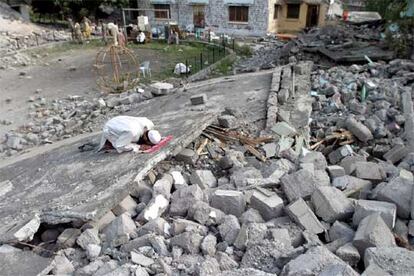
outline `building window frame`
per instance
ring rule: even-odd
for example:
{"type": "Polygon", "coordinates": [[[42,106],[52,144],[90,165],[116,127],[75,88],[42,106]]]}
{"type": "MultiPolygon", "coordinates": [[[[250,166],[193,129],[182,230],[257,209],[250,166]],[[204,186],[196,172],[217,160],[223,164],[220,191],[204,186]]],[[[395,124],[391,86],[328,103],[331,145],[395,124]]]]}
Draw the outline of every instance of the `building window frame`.
{"type": "Polygon", "coordinates": [[[170,4],[153,4],[154,11],[154,15],[155,19],[162,19],[166,20],[171,19],[171,8],[170,4]],[[168,10],[168,13],[165,11],[168,10]]]}
{"type": "Polygon", "coordinates": [[[279,19],[279,14],[281,10],[281,5],[277,4],[274,4],[274,10],[273,19],[275,20],[279,19]]]}
{"type": "Polygon", "coordinates": [[[287,12],[286,17],[287,19],[291,19],[295,20],[300,18],[300,12],[301,4],[287,4],[287,12]]]}
{"type": "Polygon", "coordinates": [[[232,5],[228,7],[229,17],[229,22],[233,23],[244,24],[248,24],[249,20],[249,7],[247,6],[240,6],[232,5]]]}

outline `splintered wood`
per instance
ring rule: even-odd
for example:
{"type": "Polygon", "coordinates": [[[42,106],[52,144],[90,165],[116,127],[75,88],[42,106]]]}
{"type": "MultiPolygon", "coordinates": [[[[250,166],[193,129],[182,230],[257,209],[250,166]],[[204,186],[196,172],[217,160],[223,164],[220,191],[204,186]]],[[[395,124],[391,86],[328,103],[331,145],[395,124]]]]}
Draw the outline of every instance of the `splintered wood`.
{"type": "MultiPolygon", "coordinates": [[[[219,142],[219,146],[222,147],[229,143],[239,143],[243,145],[247,151],[248,151],[257,158],[263,162],[266,162],[266,158],[262,153],[255,148],[262,143],[267,143],[273,141],[273,137],[269,136],[270,137],[260,137],[254,138],[245,133],[238,131],[222,128],[217,126],[211,125],[204,130],[203,135],[207,138],[214,141],[219,142]]],[[[200,145],[197,151],[197,154],[199,149],[201,153],[200,148],[204,148],[208,143],[207,141],[205,146],[203,141],[200,145]]]]}
{"type": "Polygon", "coordinates": [[[330,145],[334,145],[336,144],[341,146],[344,145],[351,144],[354,142],[354,138],[351,132],[347,130],[342,129],[338,129],[340,130],[334,132],[330,135],[328,135],[323,139],[317,142],[310,147],[311,150],[316,150],[321,144],[330,145]]]}

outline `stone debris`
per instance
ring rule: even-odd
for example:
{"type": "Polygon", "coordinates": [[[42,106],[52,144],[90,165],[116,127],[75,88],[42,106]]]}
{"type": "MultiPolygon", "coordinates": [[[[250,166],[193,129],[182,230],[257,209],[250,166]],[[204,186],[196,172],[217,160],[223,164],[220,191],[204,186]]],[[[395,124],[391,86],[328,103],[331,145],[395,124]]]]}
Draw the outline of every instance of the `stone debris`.
{"type": "Polygon", "coordinates": [[[255,209],[259,211],[260,215],[266,220],[269,220],[273,218],[279,217],[282,213],[284,205],[283,200],[275,193],[268,192],[267,190],[257,190],[253,192],[253,193],[250,199],[250,206],[255,209]]]}
{"type": "Polygon", "coordinates": [[[211,199],[211,203],[212,207],[216,208],[223,211],[227,214],[231,214],[237,217],[241,216],[245,210],[246,203],[245,198],[242,192],[237,191],[225,190],[216,190],[213,194],[211,199]]]}
{"type": "Polygon", "coordinates": [[[289,216],[304,229],[314,234],[319,234],[324,232],[325,230],[323,226],[309,207],[303,199],[300,198],[290,204],[286,207],[286,211],[289,216]]]}
{"type": "Polygon", "coordinates": [[[0,266],[2,270],[1,274],[6,276],[25,275],[45,275],[49,274],[52,270],[54,266],[53,259],[40,257],[40,256],[32,252],[28,251],[13,251],[15,252],[0,253],[0,266]]]}
{"type": "Polygon", "coordinates": [[[391,203],[378,201],[368,200],[357,200],[355,203],[355,211],[352,219],[354,227],[355,226],[359,225],[362,219],[374,213],[379,213],[384,221],[390,229],[393,229],[395,224],[396,218],[396,212],[397,208],[395,204],[391,203]]]}
{"type": "Polygon", "coordinates": [[[411,251],[404,248],[396,247],[373,247],[367,249],[365,253],[364,261],[365,267],[375,266],[379,268],[386,273],[390,273],[392,275],[410,275],[414,273],[414,253],[411,251]]]}

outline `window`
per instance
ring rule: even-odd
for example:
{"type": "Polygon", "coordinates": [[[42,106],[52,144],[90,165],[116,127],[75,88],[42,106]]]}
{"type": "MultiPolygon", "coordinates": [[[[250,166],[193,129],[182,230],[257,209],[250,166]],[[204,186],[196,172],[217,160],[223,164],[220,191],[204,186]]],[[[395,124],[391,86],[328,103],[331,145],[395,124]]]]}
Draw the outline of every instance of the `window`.
{"type": "Polygon", "coordinates": [[[154,4],[154,8],[155,10],[154,15],[155,13],[155,18],[160,19],[167,19],[171,18],[170,4],[154,4]],[[168,9],[168,13],[167,11],[168,9]]]}
{"type": "Polygon", "coordinates": [[[294,19],[298,19],[300,14],[300,4],[288,4],[287,7],[287,18],[294,19]]]}
{"type": "Polygon", "coordinates": [[[229,21],[234,22],[248,22],[248,12],[249,10],[247,6],[230,6],[229,9],[229,21]]]}
{"type": "Polygon", "coordinates": [[[280,11],[280,5],[276,4],[274,6],[274,14],[273,19],[278,19],[279,9],[280,11]]]}
{"type": "Polygon", "coordinates": [[[204,5],[196,5],[194,6],[193,7],[193,20],[194,26],[200,28],[204,28],[205,26],[205,15],[204,11],[205,7],[204,5]]]}

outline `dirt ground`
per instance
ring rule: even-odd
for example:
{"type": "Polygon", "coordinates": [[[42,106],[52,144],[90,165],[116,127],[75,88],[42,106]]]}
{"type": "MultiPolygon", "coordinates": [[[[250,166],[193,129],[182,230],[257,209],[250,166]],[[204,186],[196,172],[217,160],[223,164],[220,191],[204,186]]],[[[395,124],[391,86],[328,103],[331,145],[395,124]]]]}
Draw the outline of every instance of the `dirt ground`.
{"type": "MultiPolygon", "coordinates": [[[[73,95],[83,96],[87,99],[100,97],[101,93],[96,84],[96,74],[93,68],[95,57],[101,47],[84,47],[60,51],[45,49],[35,52],[40,56],[37,60],[35,65],[4,70],[0,70],[0,121],[6,120],[13,123],[9,125],[4,125],[0,124],[0,137],[7,132],[20,126],[30,121],[30,97],[44,97],[48,102],[58,99],[73,95]],[[76,70],[71,70],[72,66],[76,70]],[[36,93],[37,90],[41,92],[36,93]]],[[[156,79],[165,75],[166,70],[173,70],[173,65],[171,62],[171,56],[175,54],[170,51],[166,54],[160,54],[160,49],[134,48],[139,62],[150,61],[153,77],[156,79]]]]}

